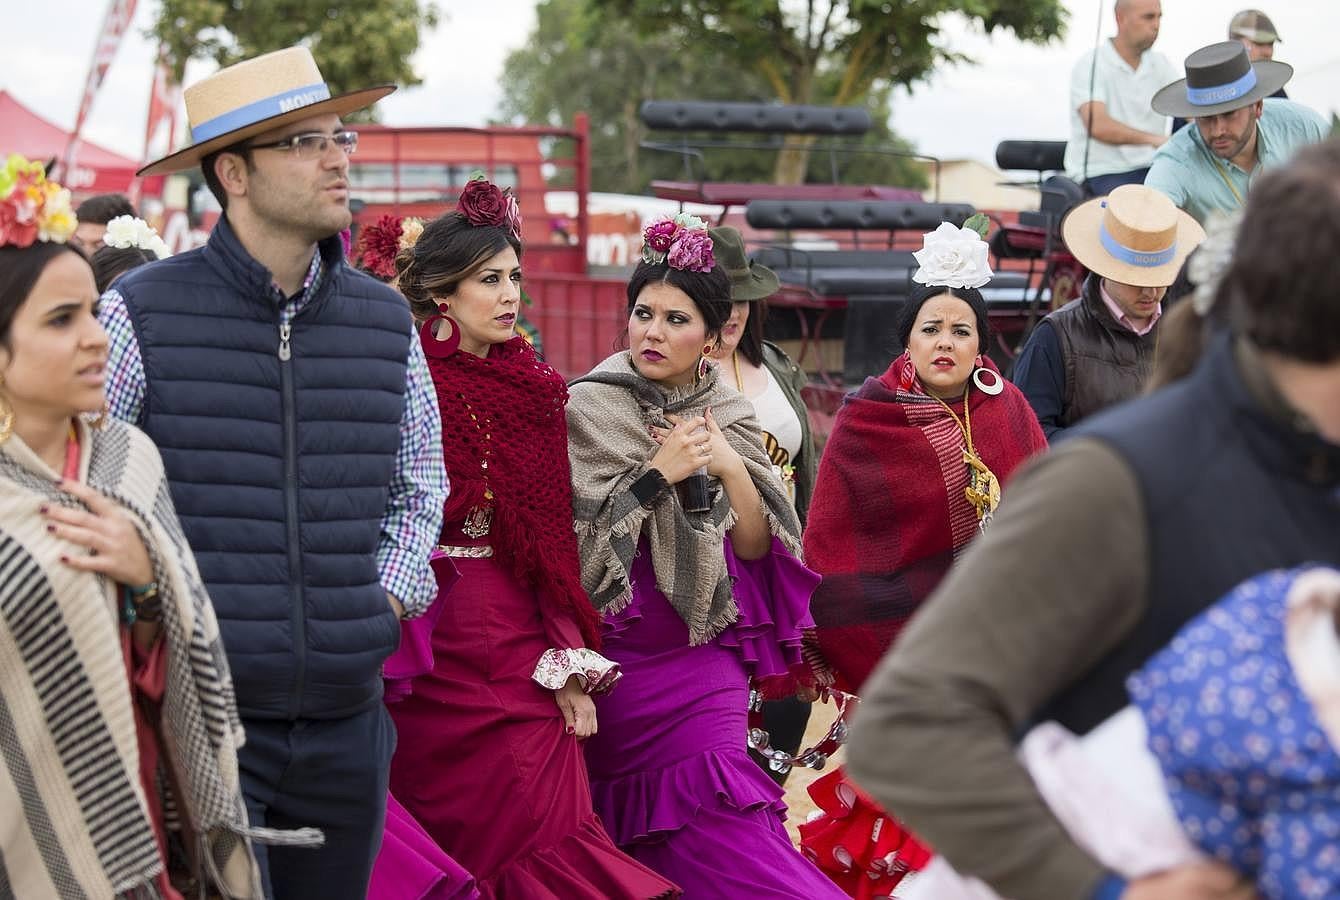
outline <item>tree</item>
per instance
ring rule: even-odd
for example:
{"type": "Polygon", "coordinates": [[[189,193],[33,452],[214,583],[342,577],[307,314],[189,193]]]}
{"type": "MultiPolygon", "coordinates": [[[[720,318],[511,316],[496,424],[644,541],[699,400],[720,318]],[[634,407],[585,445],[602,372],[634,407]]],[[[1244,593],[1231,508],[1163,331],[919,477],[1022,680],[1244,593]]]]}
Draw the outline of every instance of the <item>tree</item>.
{"type": "MultiPolygon", "coordinates": [[[[641,193],[651,179],[683,176],[683,162],[673,154],[646,152],[639,146],[649,135],[637,115],[642,99],[687,99],[771,102],[777,99],[771,83],[760,72],[740,62],[740,55],[695,45],[687,29],[671,22],[646,30],[627,17],[602,15],[590,0],[540,0],[535,29],[526,46],[509,54],[503,66],[501,115],[505,120],[557,125],[569,122],[577,111],[591,113],[592,183],[596,190],[641,193]]],[[[842,180],[920,186],[925,180],[921,170],[905,161],[874,153],[842,158],[842,180]]],[[[716,180],[767,181],[773,176],[776,152],[719,151],[712,153],[711,177],[716,180]]],[[[859,143],[868,148],[911,149],[889,130],[889,89],[885,85],[848,101],[868,106],[875,126],[859,143]]],[[[838,89],[838,79],[826,72],[819,80],[815,97],[825,103],[838,89]]],[[[810,165],[809,177],[817,181],[829,181],[828,156],[817,155],[810,165]]]]}
{"type": "MultiPolygon", "coordinates": [[[[590,0],[606,19],[623,18],[635,22],[643,33],[673,30],[683,35],[689,46],[733,59],[741,67],[765,79],[777,101],[801,104],[817,102],[822,82],[835,78],[836,84],[826,102],[841,105],[861,101],[882,84],[909,85],[927,77],[939,63],[972,61],[939,41],[943,20],[955,12],[989,32],[1003,28],[1025,41],[1046,42],[1062,34],[1067,14],[1060,0],[805,0],[666,0],[590,0]]],[[[800,181],[813,140],[800,137],[788,142],[794,151],[779,158],[777,177],[782,184],[800,181]]]]}
{"type": "Polygon", "coordinates": [[[380,0],[374,3],[349,4],[330,0],[272,0],[266,3],[241,3],[234,0],[163,0],[152,33],[165,45],[180,81],[188,58],[214,59],[221,67],[263,53],[305,43],[310,47],[333,94],[377,84],[393,83],[412,85],[422,83],[408,62],[418,48],[420,28],[433,28],[439,19],[435,5],[420,6],[419,0],[380,0]]]}

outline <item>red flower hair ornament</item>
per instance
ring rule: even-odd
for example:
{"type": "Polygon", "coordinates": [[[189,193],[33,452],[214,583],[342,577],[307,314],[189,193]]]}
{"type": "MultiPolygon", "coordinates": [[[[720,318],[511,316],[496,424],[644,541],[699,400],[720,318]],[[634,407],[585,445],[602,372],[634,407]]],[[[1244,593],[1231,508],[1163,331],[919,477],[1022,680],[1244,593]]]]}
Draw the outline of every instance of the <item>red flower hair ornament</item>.
{"type": "Polygon", "coordinates": [[[522,219],[518,202],[509,190],[501,189],[480,175],[466,184],[457,203],[457,209],[471,225],[478,227],[489,226],[506,228],[516,240],[520,241],[522,219]]]}
{"type": "Polygon", "coordinates": [[[423,224],[421,220],[411,217],[402,218],[390,215],[382,215],[376,222],[361,229],[354,255],[355,264],[368,273],[387,281],[393,280],[397,275],[395,260],[399,252],[414,245],[423,231],[423,224]]]}

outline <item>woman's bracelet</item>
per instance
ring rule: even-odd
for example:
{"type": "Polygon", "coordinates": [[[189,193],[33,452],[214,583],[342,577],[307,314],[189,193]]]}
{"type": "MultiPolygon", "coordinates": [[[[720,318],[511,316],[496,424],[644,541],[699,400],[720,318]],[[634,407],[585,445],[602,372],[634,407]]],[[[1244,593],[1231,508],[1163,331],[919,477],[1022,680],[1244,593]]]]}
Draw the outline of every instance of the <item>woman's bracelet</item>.
{"type": "Polygon", "coordinates": [[[124,602],[122,610],[122,619],[128,625],[132,625],[137,621],[156,623],[161,621],[162,605],[157,583],[150,582],[139,586],[125,585],[124,590],[124,602]]]}

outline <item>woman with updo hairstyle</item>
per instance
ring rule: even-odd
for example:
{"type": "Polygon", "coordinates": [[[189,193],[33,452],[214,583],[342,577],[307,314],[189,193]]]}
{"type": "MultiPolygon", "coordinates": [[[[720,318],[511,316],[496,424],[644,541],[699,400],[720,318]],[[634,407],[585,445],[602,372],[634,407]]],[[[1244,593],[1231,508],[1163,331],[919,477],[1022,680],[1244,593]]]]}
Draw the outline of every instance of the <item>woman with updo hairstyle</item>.
{"type": "Polygon", "coordinates": [[[98,294],[88,260],[67,241],[76,227],[67,191],[46,180],[42,166],[13,155],[0,168],[0,403],[0,710],[0,741],[5,763],[0,781],[0,866],[5,896],[39,900],[72,897],[181,899],[182,893],[260,899],[263,895],[239,783],[236,750],[244,740],[214,613],[175,513],[158,451],[141,431],[105,416],[108,337],[96,317],[98,294]],[[165,809],[176,812],[169,831],[165,809]]]}
{"type": "Polygon", "coordinates": [[[456,210],[427,223],[416,240],[404,240],[395,257],[395,284],[410,304],[436,390],[442,421],[444,463],[451,487],[434,561],[440,594],[424,619],[407,627],[406,642],[423,641],[431,652],[431,667],[400,679],[389,669],[388,707],[400,735],[390,774],[391,792],[439,846],[474,875],[483,898],[677,897],[678,887],[618,851],[594,813],[580,742],[597,732],[597,716],[590,695],[610,690],[620,676],[619,667],[599,654],[598,617],[582,589],[575,537],[564,418],[567,390],[562,378],[515,331],[521,284],[520,218],[515,199],[484,179],[467,184],[456,210]]]}
{"type": "Polygon", "coordinates": [[[765,450],[751,403],[725,381],[711,358],[731,309],[729,279],[714,258],[712,241],[702,220],[681,216],[652,222],[646,229],[644,255],[627,285],[629,349],[615,353],[573,384],[567,412],[575,514],[585,590],[604,617],[605,653],[626,672],[618,692],[598,699],[601,730],[587,742],[586,757],[597,811],[622,849],[683,887],[686,897],[835,898],[842,894],[790,844],[781,789],[749,758],[742,738],[746,733],[751,680],[771,697],[795,692],[816,682],[802,656],[802,633],[812,627],[807,608],[816,577],[798,561],[801,528],[793,505],[765,450]]]}
{"type": "MultiPolygon", "coordinates": [[[[820,464],[805,535],[806,562],[823,576],[812,603],[818,642],[842,689],[859,695],[871,671],[971,540],[988,526],[1002,487],[1023,462],[1048,446],[1036,417],[1023,394],[1001,376],[986,354],[989,343],[988,308],[979,288],[991,279],[986,244],[975,231],[946,224],[926,235],[913,290],[902,309],[896,332],[905,350],[882,375],[870,378],[847,399],[836,418],[820,464]]],[[[857,862],[844,868],[834,861],[826,867],[849,888],[873,878],[879,891],[892,892],[901,871],[918,869],[926,860],[925,849],[847,782],[842,768],[815,782],[826,816],[801,827],[803,846],[822,860],[832,860],[838,846],[857,862]],[[903,868],[879,866],[889,851],[898,853],[903,868]],[[853,845],[850,834],[880,835],[853,845]]]]}

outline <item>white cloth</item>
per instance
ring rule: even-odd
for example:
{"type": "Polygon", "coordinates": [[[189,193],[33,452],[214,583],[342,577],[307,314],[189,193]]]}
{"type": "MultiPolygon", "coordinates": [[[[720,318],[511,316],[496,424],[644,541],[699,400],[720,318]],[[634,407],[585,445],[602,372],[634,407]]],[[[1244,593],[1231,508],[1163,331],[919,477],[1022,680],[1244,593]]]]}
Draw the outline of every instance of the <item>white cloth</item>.
{"type": "Polygon", "coordinates": [[[1149,167],[1157,149],[1146,145],[1115,145],[1094,139],[1090,141],[1078,108],[1091,101],[1104,103],[1109,117],[1132,128],[1152,133],[1167,133],[1170,119],[1153,111],[1151,101],[1156,91],[1183,76],[1173,64],[1159,52],[1149,50],[1142,55],[1138,68],[1133,69],[1122,59],[1110,39],[1102,41],[1097,49],[1097,65],[1092,74],[1092,94],[1089,87],[1095,51],[1089,51],[1080,58],[1072,71],[1069,108],[1070,136],[1065,155],[1066,175],[1079,182],[1096,176],[1127,172],[1149,167]],[[1087,170],[1085,166],[1086,140],[1088,144],[1087,170]]]}
{"type": "MultiPolygon", "coordinates": [[[[1148,749],[1144,719],[1136,708],[1129,706],[1080,739],[1053,721],[1041,724],[1027,734],[1018,752],[1045,802],[1073,840],[1107,868],[1128,880],[1199,861],[1203,858],[1184,833],[1165,790],[1160,766],[1148,749]]],[[[901,900],[1002,900],[981,880],[959,876],[942,857],[935,857],[927,868],[898,895],[901,900]]]]}
{"type": "Polygon", "coordinates": [[[801,424],[794,409],[772,373],[766,366],[762,368],[768,379],[765,389],[756,397],[749,398],[753,406],[762,431],[772,435],[779,446],[787,452],[789,461],[794,462],[801,450],[803,435],[801,424]]]}

